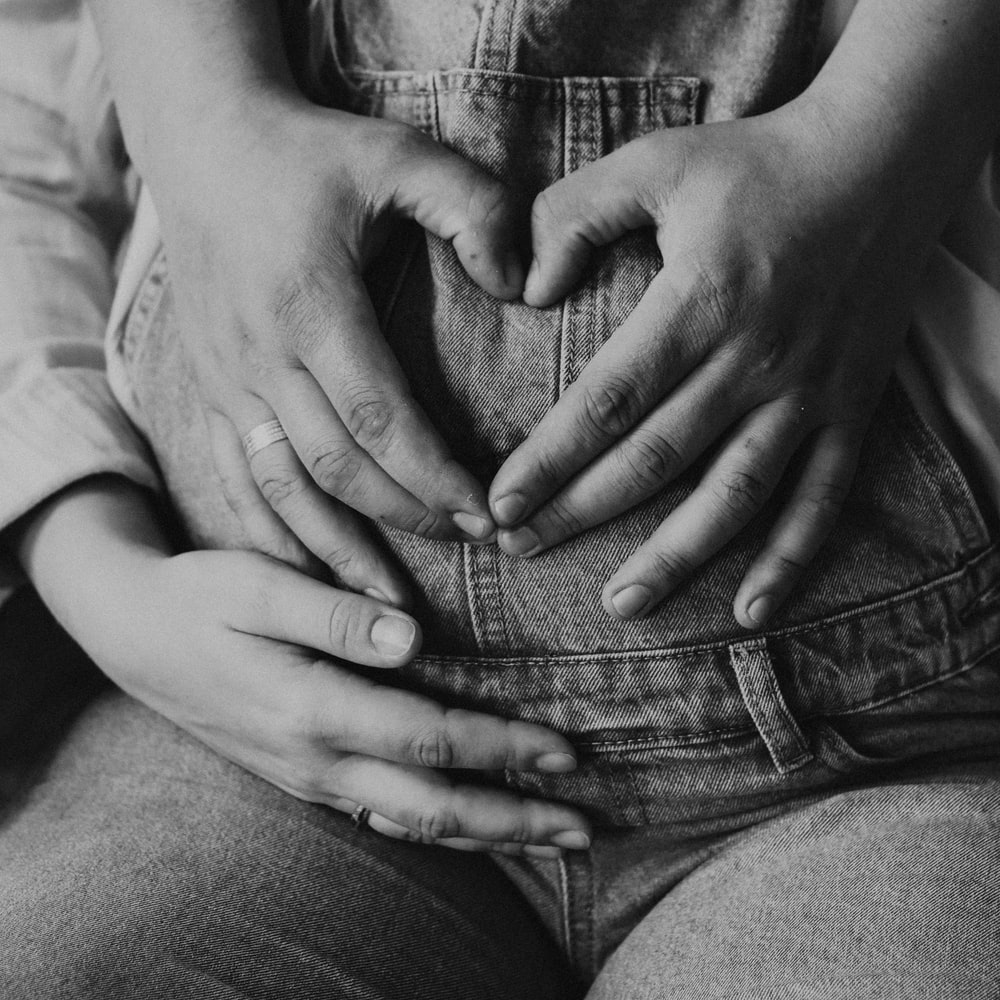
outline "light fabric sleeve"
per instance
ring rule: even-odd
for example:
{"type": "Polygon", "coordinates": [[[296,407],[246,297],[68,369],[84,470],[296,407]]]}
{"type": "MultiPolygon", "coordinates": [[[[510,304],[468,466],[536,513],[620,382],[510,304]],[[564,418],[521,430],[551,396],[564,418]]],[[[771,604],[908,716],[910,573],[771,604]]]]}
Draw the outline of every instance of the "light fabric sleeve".
{"type": "MultiPolygon", "coordinates": [[[[0,0],[0,529],[72,482],[96,473],[119,473],[154,489],[158,481],[146,447],[111,394],[104,371],[103,338],[114,287],[114,256],[132,211],[124,170],[125,158],[103,72],[97,37],[82,0],[0,0]]],[[[11,559],[0,561],[0,600],[17,580],[11,559]]]]}

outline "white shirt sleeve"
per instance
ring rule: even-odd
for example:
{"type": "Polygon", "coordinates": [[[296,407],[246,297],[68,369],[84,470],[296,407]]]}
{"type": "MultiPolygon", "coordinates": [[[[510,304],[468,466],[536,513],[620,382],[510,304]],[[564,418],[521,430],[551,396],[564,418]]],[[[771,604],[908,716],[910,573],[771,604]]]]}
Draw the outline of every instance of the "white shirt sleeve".
{"type": "MultiPolygon", "coordinates": [[[[91,474],[116,473],[156,489],[157,475],[144,443],[114,399],[106,378],[102,343],[114,288],[114,257],[133,210],[125,173],[125,156],[104,74],[96,31],[82,0],[0,0],[0,529],[64,487],[91,474]]],[[[11,559],[0,559],[0,600],[16,580],[11,559]]]]}

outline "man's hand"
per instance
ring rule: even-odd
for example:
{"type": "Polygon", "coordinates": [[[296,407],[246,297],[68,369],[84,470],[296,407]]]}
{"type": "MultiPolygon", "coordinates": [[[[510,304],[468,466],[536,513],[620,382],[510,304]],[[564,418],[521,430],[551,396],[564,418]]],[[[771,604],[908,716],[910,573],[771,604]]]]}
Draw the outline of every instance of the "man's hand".
{"type": "Polygon", "coordinates": [[[736,596],[736,616],[748,628],[760,626],[783,600],[830,530],[848,491],[864,433],[902,344],[908,320],[916,254],[892,229],[884,189],[861,183],[864,163],[823,163],[823,124],[806,104],[745,121],[660,132],[641,138],[551,187],[536,199],[533,220],[535,262],[525,300],[541,307],[561,299],[579,278],[592,250],[639,226],[655,226],[664,265],[635,310],[498,474],[490,490],[502,548],[514,555],[531,555],[615,516],[662,489],[708,450],[714,455],[697,488],[607,582],[602,599],[608,612],[623,619],[648,612],[748,523],[787,479],[789,498],[736,596]]]}

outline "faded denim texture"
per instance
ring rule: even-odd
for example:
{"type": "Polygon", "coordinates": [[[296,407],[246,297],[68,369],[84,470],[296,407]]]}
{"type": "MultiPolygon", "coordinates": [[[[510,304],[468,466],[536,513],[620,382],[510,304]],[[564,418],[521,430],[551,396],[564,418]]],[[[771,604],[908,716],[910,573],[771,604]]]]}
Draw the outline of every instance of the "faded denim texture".
{"type": "MultiPolygon", "coordinates": [[[[499,862],[546,922],[584,983],[593,979],[622,941],[593,997],[983,997],[1000,983],[1000,904],[996,887],[1000,733],[1000,559],[981,511],[959,467],[894,383],[877,411],[845,514],[794,597],[760,635],[748,636],[731,620],[731,597],[768,524],[764,516],[649,618],[612,621],[599,606],[600,585],[690,490],[698,468],[632,512],[533,560],[515,561],[493,547],[461,547],[382,531],[416,584],[427,643],[403,681],[446,702],[545,723],[566,734],[580,750],[581,768],[572,775],[497,774],[512,789],[581,805],[600,827],[593,850],[558,863],[499,862]]],[[[648,131],[752,114],[780,104],[808,82],[819,4],[792,0],[602,3],[591,0],[345,0],[337,6],[335,49],[324,70],[322,100],[417,126],[530,196],[563,175],[648,131]]],[[[660,264],[651,236],[638,233],[601,252],[586,282],[561,305],[543,311],[494,300],[471,284],[448,245],[404,225],[368,278],[383,328],[421,401],[460,460],[487,481],[636,303],[660,264]]],[[[186,526],[199,545],[240,545],[240,531],[213,482],[203,428],[186,422],[196,410],[176,340],[168,272],[162,256],[153,267],[119,348],[134,394],[132,413],[148,431],[186,526]]]]}

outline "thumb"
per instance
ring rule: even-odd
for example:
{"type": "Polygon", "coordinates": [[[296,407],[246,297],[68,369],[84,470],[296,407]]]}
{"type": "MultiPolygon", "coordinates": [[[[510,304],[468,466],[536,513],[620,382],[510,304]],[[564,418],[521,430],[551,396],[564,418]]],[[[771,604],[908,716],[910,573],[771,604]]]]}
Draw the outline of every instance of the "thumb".
{"type": "Polygon", "coordinates": [[[653,224],[654,218],[639,194],[646,189],[632,146],[626,146],[604,158],[588,164],[542,191],[535,199],[531,215],[533,258],[524,293],[524,301],[530,306],[543,307],[563,299],[580,279],[593,249],[609,244],[631,230],[653,224]]]}
{"type": "Polygon", "coordinates": [[[464,268],[472,280],[487,292],[501,299],[515,299],[521,296],[524,285],[523,246],[527,245],[526,206],[513,191],[472,163],[421,133],[414,132],[411,152],[398,161],[394,169],[395,185],[393,202],[396,209],[442,239],[451,241],[464,268]]]}

